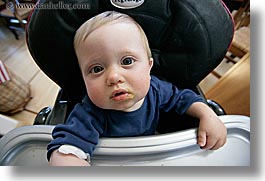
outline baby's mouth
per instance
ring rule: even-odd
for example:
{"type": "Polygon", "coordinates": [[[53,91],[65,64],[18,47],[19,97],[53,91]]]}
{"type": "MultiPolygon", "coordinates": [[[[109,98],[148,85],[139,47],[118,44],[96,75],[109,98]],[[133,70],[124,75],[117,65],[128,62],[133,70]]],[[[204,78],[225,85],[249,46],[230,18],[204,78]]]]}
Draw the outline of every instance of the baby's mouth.
{"type": "Polygon", "coordinates": [[[132,98],[132,94],[128,91],[123,89],[121,89],[113,91],[110,97],[110,99],[114,100],[115,101],[120,101],[125,100],[131,98],[132,98]]]}

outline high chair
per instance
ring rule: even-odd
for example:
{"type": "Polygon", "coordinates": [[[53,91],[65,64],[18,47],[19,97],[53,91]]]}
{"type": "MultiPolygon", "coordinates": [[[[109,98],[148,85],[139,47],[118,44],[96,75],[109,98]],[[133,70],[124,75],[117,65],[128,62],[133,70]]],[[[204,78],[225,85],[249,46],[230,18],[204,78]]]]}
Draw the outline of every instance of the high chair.
{"type": "MultiPolygon", "coordinates": [[[[176,1],[170,0],[157,1],[151,0],[129,1],[101,0],[64,0],[65,4],[71,5],[72,8],[51,10],[37,8],[33,11],[27,27],[27,43],[32,57],[44,72],[61,87],[56,103],[53,108],[45,109],[38,116],[36,124],[46,124],[18,128],[6,134],[0,141],[0,165],[47,165],[46,152],[46,146],[52,138],[51,133],[55,125],[63,122],[76,103],[81,101],[86,91],[73,47],[73,38],[78,27],[88,19],[101,12],[113,10],[128,14],[140,24],[147,35],[154,60],[154,65],[151,73],[164,80],[169,81],[181,88],[189,88],[199,93],[198,83],[214,69],[223,59],[232,40],[234,28],[230,13],[220,0],[180,0],[176,1]]],[[[223,115],[219,117],[225,124],[228,131],[228,141],[226,145],[217,151],[203,151],[196,143],[196,134],[198,121],[186,116],[179,116],[172,112],[162,115],[158,131],[159,135],[121,138],[101,138],[92,159],[92,165],[155,165],[159,166],[174,165],[190,166],[201,165],[232,165],[245,166],[250,164],[250,136],[249,117],[243,116],[223,115]]],[[[52,0],[40,0],[40,3],[49,4],[59,2],[52,0]]],[[[215,108],[220,114],[224,114],[221,109],[215,108]]]]}

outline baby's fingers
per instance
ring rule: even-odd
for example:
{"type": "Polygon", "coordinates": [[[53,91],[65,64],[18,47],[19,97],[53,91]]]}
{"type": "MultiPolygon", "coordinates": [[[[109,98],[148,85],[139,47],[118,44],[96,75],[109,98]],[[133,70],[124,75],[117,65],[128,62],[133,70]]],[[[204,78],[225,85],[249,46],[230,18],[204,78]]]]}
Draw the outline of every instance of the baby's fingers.
{"type": "Polygon", "coordinates": [[[210,149],[212,150],[216,150],[223,146],[226,142],[226,140],[218,140],[215,145],[210,149]]]}
{"type": "Polygon", "coordinates": [[[204,131],[199,131],[197,140],[197,144],[201,147],[204,147],[206,144],[206,132],[204,131]]]}
{"type": "Polygon", "coordinates": [[[212,137],[207,137],[207,140],[205,145],[200,148],[207,150],[213,149],[216,145],[217,143],[217,139],[216,139],[212,137]]]}
{"type": "Polygon", "coordinates": [[[212,137],[207,137],[207,141],[205,146],[203,147],[202,148],[202,149],[211,150],[216,150],[223,146],[224,145],[226,141],[221,139],[219,139],[212,137]]]}

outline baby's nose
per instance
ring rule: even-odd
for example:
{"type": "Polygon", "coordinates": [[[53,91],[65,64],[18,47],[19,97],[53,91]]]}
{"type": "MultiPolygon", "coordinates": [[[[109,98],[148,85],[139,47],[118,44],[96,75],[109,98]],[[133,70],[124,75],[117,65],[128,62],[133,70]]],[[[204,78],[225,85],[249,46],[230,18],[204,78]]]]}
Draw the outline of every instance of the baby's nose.
{"type": "Polygon", "coordinates": [[[124,80],[119,70],[115,68],[111,68],[113,69],[109,70],[107,77],[107,84],[108,86],[115,85],[119,83],[122,83],[124,80]]]}

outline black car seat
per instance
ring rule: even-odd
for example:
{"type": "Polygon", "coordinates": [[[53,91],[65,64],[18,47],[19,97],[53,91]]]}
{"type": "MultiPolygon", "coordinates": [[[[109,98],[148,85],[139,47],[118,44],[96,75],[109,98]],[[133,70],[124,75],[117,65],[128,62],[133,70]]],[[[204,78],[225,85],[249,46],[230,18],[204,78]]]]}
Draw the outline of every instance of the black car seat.
{"type": "MultiPolygon", "coordinates": [[[[73,39],[76,31],[83,22],[99,13],[112,10],[121,12],[129,15],[135,19],[142,27],[146,33],[150,46],[154,60],[154,65],[151,73],[162,79],[169,81],[181,88],[189,88],[198,92],[196,87],[202,79],[206,77],[223,59],[228,49],[233,37],[234,30],[233,21],[229,12],[221,0],[125,0],[121,1],[115,0],[40,0],[37,5],[30,18],[27,28],[27,42],[29,50],[32,56],[41,69],[54,81],[63,89],[58,98],[59,102],[63,102],[67,101],[67,108],[66,112],[62,111],[67,116],[77,102],[80,102],[86,93],[85,87],[78,64],[77,58],[74,51],[73,44],[73,39]]],[[[57,124],[65,120],[64,118],[54,118],[49,124],[57,124]]],[[[177,115],[167,114],[162,116],[166,121],[177,115]]],[[[163,122],[167,125],[171,123],[163,122]]]]}

